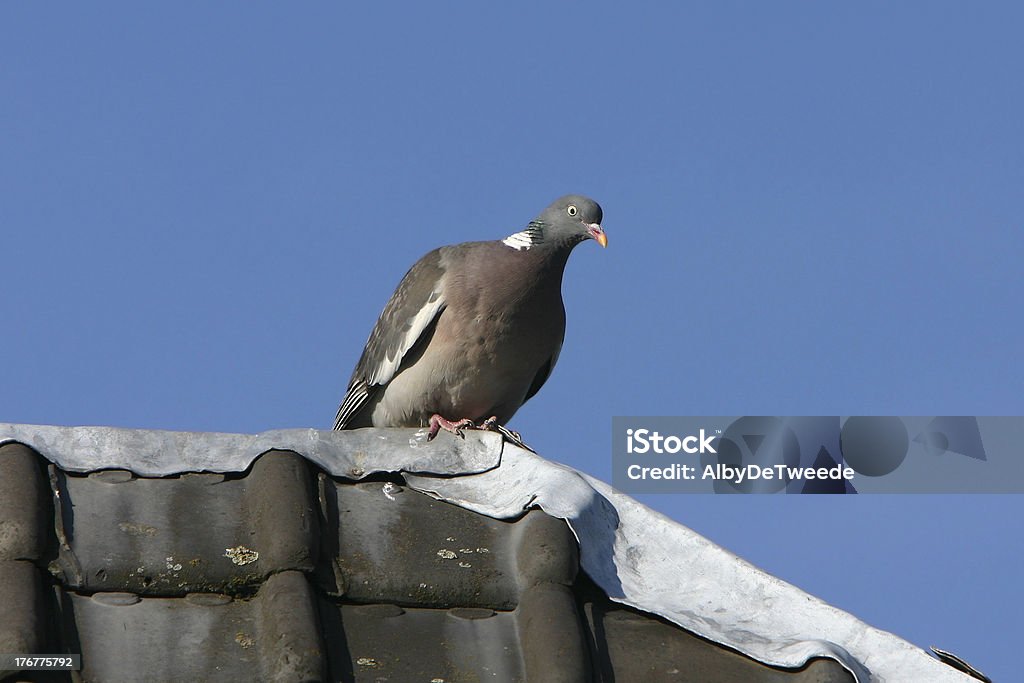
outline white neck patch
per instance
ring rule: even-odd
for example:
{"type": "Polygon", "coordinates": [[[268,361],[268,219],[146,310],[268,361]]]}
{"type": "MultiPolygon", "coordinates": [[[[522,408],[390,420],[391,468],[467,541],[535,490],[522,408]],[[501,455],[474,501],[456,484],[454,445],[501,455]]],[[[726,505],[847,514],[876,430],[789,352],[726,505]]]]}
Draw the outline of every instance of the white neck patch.
{"type": "Polygon", "coordinates": [[[503,244],[517,250],[527,250],[539,244],[543,241],[543,234],[541,225],[533,221],[526,229],[511,235],[502,240],[503,244]]]}
{"type": "Polygon", "coordinates": [[[522,232],[515,233],[502,240],[502,243],[517,250],[529,250],[534,244],[532,238],[528,231],[520,231],[522,232]]]}

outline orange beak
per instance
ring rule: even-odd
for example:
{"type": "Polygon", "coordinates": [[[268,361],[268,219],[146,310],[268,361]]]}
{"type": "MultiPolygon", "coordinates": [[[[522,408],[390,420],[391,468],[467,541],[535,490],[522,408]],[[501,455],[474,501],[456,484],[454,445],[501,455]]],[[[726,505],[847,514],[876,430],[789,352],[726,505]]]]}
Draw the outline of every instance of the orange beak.
{"type": "Polygon", "coordinates": [[[596,223],[587,224],[589,235],[604,248],[606,248],[608,242],[607,237],[600,224],[596,223]]]}

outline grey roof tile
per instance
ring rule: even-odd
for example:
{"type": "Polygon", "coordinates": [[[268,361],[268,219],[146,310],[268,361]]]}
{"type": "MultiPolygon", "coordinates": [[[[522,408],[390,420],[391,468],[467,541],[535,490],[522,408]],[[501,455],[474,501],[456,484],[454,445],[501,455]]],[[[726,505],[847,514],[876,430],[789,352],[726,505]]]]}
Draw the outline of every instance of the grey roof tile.
{"type": "Polygon", "coordinates": [[[83,665],[81,675],[84,680],[133,683],[141,681],[312,681],[325,679],[325,659],[317,622],[315,596],[303,573],[291,571],[269,576],[252,599],[243,600],[224,595],[203,594],[172,598],[142,597],[132,593],[99,592],[88,596],[72,592],[62,594],[66,617],[64,637],[80,649],[83,665]]]}
{"type": "Polygon", "coordinates": [[[524,681],[523,661],[517,642],[517,625],[514,613],[473,608],[437,609],[402,607],[391,605],[357,605],[340,603],[325,605],[323,624],[328,635],[327,646],[331,662],[331,680],[368,682],[385,681],[426,681],[439,680],[451,683],[486,680],[501,681],[524,681]]]}
{"type": "Polygon", "coordinates": [[[0,653],[29,653],[40,652],[47,642],[47,619],[49,614],[42,572],[32,562],[17,560],[0,560],[0,653]]]}
{"type": "Polygon", "coordinates": [[[566,524],[535,509],[515,522],[491,519],[387,481],[349,484],[321,477],[321,496],[326,522],[324,533],[334,575],[322,581],[328,591],[356,602],[385,602],[426,607],[465,606],[511,609],[518,605],[520,591],[532,585],[550,581],[571,585],[578,567],[575,541],[566,524]],[[416,567],[415,574],[395,569],[416,567]]]}
{"type": "Polygon", "coordinates": [[[244,477],[226,477],[220,474],[198,473],[162,478],[139,478],[128,472],[107,470],[84,475],[56,472],[53,485],[58,494],[66,544],[61,544],[57,565],[62,586],[83,591],[128,591],[143,595],[182,595],[192,592],[240,592],[258,587],[266,575],[290,569],[312,571],[319,547],[318,512],[313,499],[313,477],[305,460],[296,454],[272,451],[261,456],[244,477]]]}
{"type": "Polygon", "coordinates": [[[11,443],[0,446],[0,529],[0,560],[40,560],[46,548],[52,512],[51,496],[46,477],[45,461],[28,447],[18,443],[11,443]]]}
{"type": "Polygon", "coordinates": [[[583,609],[590,634],[599,681],[642,681],[652,683],[690,681],[705,683],[732,683],[738,681],[757,681],[763,683],[852,683],[853,676],[834,660],[814,659],[801,669],[793,670],[767,667],[744,656],[679,628],[661,619],[641,613],[634,609],[599,599],[586,602],[583,609]]]}

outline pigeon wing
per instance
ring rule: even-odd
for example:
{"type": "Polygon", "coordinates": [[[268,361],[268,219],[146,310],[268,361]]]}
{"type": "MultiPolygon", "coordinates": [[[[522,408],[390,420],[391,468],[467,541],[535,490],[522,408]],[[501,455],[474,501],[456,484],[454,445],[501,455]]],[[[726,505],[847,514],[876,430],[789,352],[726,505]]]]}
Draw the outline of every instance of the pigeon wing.
{"type": "Polygon", "coordinates": [[[446,306],[444,294],[445,273],[439,249],[431,252],[418,261],[405,275],[375,324],[350,380],[347,392],[337,412],[334,429],[345,429],[369,399],[395,376],[407,354],[434,325],[446,306]]]}

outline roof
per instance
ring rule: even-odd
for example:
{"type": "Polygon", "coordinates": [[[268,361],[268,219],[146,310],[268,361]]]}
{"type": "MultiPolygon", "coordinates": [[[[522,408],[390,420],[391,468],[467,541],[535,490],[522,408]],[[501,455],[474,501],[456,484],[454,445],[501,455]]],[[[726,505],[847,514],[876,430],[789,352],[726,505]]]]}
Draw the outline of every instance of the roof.
{"type": "Polygon", "coordinates": [[[0,602],[11,616],[0,621],[0,653],[82,653],[82,680],[509,681],[810,681],[899,680],[970,680],[904,641],[873,629],[729,555],[700,537],[587,477],[481,433],[424,444],[416,430],[292,431],[237,435],[0,425],[0,501],[0,602]],[[714,564],[714,582],[701,578],[699,562],[714,564]]]}

